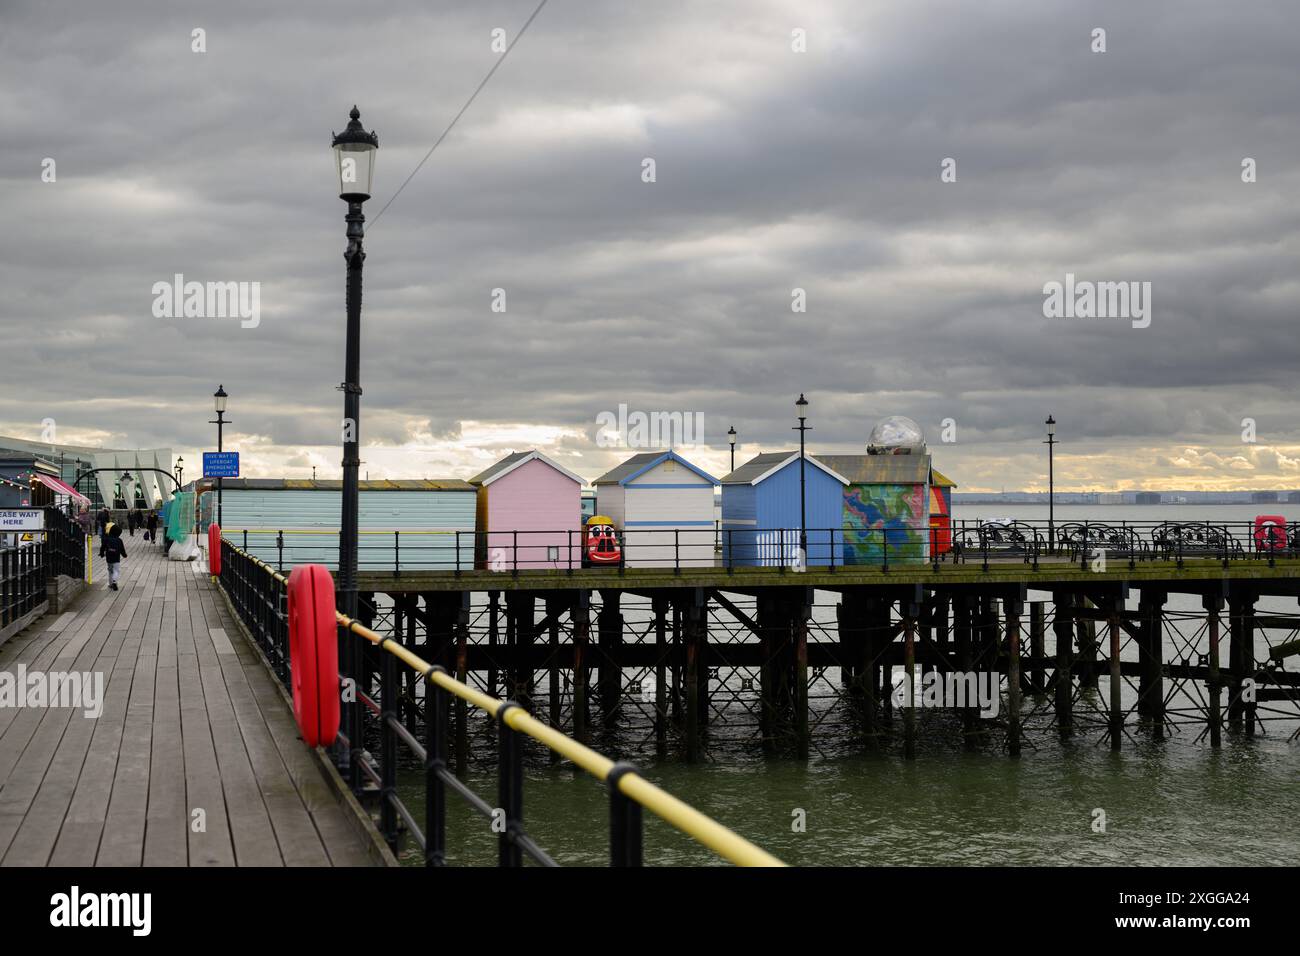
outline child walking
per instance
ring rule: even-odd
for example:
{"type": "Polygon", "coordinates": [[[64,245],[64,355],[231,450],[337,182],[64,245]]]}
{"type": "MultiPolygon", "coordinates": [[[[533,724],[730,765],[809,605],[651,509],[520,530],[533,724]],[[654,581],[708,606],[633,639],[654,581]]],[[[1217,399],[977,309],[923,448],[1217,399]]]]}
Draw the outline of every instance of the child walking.
{"type": "Polygon", "coordinates": [[[121,567],[120,562],[127,557],[126,550],[121,538],[121,530],[118,525],[110,523],[107,527],[106,533],[101,540],[100,555],[105,558],[109,576],[109,589],[117,591],[121,567]]]}

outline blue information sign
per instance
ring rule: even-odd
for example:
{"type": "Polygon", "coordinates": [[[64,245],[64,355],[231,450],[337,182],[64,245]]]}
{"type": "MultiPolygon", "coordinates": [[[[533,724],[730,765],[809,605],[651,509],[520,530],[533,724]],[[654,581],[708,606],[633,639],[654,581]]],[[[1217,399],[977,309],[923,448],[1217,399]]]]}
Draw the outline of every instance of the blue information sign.
{"type": "Polygon", "coordinates": [[[204,452],[202,456],[203,477],[229,477],[234,478],[239,476],[239,452],[204,452]]]}

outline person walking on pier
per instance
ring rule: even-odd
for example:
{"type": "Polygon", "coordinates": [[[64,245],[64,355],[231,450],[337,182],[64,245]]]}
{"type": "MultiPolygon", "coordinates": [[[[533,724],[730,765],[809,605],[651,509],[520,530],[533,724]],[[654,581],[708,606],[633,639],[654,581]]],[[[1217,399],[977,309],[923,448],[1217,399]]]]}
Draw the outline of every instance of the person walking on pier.
{"type": "Polygon", "coordinates": [[[120,575],[121,561],[128,556],[124,544],[121,539],[120,526],[110,523],[107,527],[106,532],[101,541],[100,556],[104,557],[107,565],[109,577],[109,589],[115,591],[119,589],[117,583],[120,575]]]}
{"type": "Polygon", "coordinates": [[[129,534],[132,538],[135,532],[138,520],[138,516],[135,509],[130,509],[127,513],[127,522],[129,534]]]}
{"type": "Polygon", "coordinates": [[[146,539],[152,543],[156,543],[156,535],[158,520],[158,516],[156,511],[150,510],[146,523],[146,539]]]}

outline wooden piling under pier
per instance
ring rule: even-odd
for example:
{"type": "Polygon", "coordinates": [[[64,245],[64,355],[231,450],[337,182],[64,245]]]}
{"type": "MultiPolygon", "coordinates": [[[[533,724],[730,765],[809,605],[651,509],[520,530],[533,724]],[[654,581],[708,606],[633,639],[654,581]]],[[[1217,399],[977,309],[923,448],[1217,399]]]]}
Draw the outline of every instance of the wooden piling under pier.
{"type": "Polygon", "coordinates": [[[915,651],[916,621],[918,610],[917,604],[908,604],[903,611],[903,621],[905,648],[904,662],[906,687],[904,711],[904,755],[907,760],[915,759],[916,734],[916,664],[915,651]]]}
{"type": "Polygon", "coordinates": [[[654,665],[655,671],[655,711],[654,726],[656,746],[656,756],[661,759],[667,756],[667,733],[668,729],[667,696],[668,689],[666,685],[668,649],[666,637],[667,629],[666,617],[669,606],[668,599],[657,595],[652,601],[652,612],[654,616],[655,642],[656,653],[654,665]]]}
{"type": "Polygon", "coordinates": [[[589,592],[580,590],[575,597],[571,612],[573,642],[571,667],[573,694],[572,724],[575,738],[585,743],[588,737],[588,669],[590,622],[589,592]]]}
{"type": "Polygon", "coordinates": [[[1044,602],[1037,601],[1030,603],[1030,661],[1028,690],[1034,697],[1041,697],[1046,691],[1045,616],[1044,602]]]}
{"type": "Polygon", "coordinates": [[[1073,734],[1073,696],[1074,692],[1073,671],[1074,660],[1073,645],[1074,625],[1070,614],[1075,597],[1067,591],[1057,591],[1052,593],[1055,608],[1053,626],[1056,650],[1056,665],[1053,677],[1055,711],[1059,734],[1062,739],[1067,739],[1073,734]]]}
{"type": "Polygon", "coordinates": [[[1221,746],[1221,707],[1220,703],[1221,683],[1219,664],[1219,616],[1223,606],[1223,600],[1216,596],[1207,595],[1202,599],[1207,615],[1208,661],[1209,674],[1207,682],[1209,705],[1207,716],[1211,746],[1216,749],[1221,746]]]}
{"type": "Polygon", "coordinates": [[[1020,661],[1020,619],[1022,611],[1022,603],[1018,596],[1006,600],[1005,607],[1007,642],[1007,669],[1009,702],[1008,721],[1008,749],[1010,756],[1018,758],[1021,754],[1021,700],[1020,661]]]}
{"type": "Polygon", "coordinates": [[[1137,712],[1152,720],[1152,732],[1156,739],[1164,738],[1165,718],[1163,666],[1163,609],[1167,599],[1166,592],[1157,589],[1143,588],[1139,604],[1139,660],[1142,665],[1139,680],[1137,712]]]}
{"type": "Polygon", "coordinates": [[[1110,649],[1109,668],[1110,672],[1109,681],[1110,714],[1109,727],[1111,751],[1120,751],[1124,730],[1124,713],[1122,703],[1122,693],[1123,685],[1121,667],[1121,633],[1118,615],[1121,609],[1119,599],[1115,597],[1108,620],[1109,643],[1110,649]]]}
{"type": "MultiPolygon", "coordinates": [[[[973,620],[978,601],[973,595],[961,594],[954,599],[954,611],[956,650],[956,669],[968,674],[974,670],[975,657],[973,649],[973,620]]],[[[976,745],[977,723],[977,710],[969,705],[961,709],[963,744],[966,749],[974,749],[976,745]]]]}

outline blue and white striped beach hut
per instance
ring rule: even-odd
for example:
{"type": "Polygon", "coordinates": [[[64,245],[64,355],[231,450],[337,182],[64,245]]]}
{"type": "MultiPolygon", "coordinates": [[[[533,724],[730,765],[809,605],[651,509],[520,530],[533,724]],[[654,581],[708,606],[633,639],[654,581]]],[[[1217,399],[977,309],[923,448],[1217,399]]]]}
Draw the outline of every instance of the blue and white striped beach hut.
{"type": "Polygon", "coordinates": [[[716,565],[715,544],[714,488],[719,484],[718,480],[670,450],[635,455],[594,481],[597,513],[610,517],[622,534],[626,566],[663,568],[712,566],[716,565]]]}

